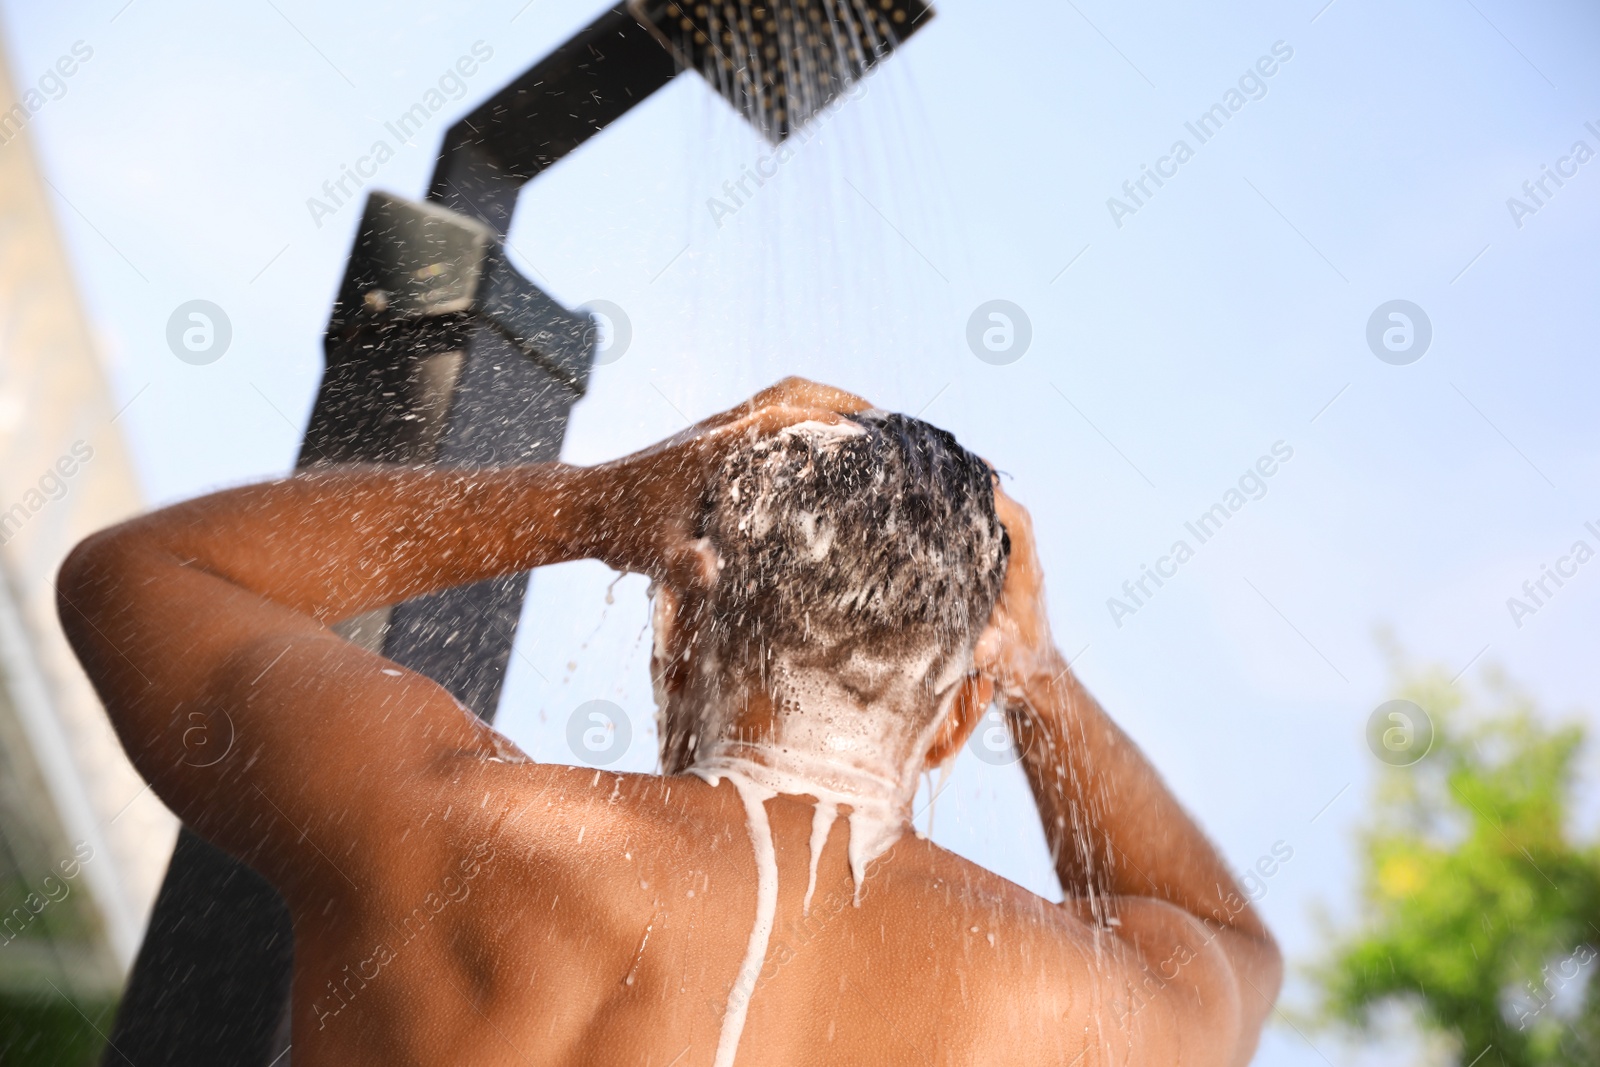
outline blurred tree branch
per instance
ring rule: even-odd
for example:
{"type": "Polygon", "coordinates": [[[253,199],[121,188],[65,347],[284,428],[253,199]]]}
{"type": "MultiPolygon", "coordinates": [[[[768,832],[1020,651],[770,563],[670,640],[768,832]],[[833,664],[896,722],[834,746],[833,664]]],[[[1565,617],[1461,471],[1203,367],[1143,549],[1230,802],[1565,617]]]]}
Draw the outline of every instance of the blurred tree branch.
{"type": "Polygon", "coordinates": [[[1423,707],[1434,720],[1435,745],[1427,757],[1410,767],[1385,767],[1379,776],[1371,817],[1360,836],[1361,915],[1354,928],[1339,933],[1328,956],[1313,968],[1324,1023],[1371,1036],[1380,1008],[1406,1005],[1424,1030],[1454,1038],[1460,1064],[1534,1067],[1600,1064],[1600,984],[1590,979],[1600,967],[1600,848],[1594,840],[1577,840],[1572,817],[1578,757],[1587,737],[1581,724],[1554,724],[1496,671],[1486,671],[1482,693],[1466,694],[1439,669],[1411,670],[1395,659],[1400,695],[1423,707]]]}

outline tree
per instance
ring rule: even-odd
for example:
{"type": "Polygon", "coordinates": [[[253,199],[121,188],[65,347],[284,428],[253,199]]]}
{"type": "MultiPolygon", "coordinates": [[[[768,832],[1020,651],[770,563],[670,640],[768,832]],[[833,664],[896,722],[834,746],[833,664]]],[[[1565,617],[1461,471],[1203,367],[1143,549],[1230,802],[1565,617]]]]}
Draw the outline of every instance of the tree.
{"type": "Polygon", "coordinates": [[[1434,746],[1420,763],[1382,769],[1372,819],[1361,834],[1363,912],[1356,928],[1337,935],[1330,956],[1314,969],[1325,1021],[1370,1035],[1379,1006],[1405,1005],[1423,1028],[1453,1038],[1461,1065],[1520,1067],[1600,1064],[1600,982],[1590,981],[1600,965],[1600,849],[1594,841],[1575,841],[1569,819],[1584,728],[1575,724],[1550,725],[1528,697],[1489,671],[1483,696],[1465,696],[1436,669],[1403,674],[1402,696],[1426,710],[1434,724],[1434,746]]]}

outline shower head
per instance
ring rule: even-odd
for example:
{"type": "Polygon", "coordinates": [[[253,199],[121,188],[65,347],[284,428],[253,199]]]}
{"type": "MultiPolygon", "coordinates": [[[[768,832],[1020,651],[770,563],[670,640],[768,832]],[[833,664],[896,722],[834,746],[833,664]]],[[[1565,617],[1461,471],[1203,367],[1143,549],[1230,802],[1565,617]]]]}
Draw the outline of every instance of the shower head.
{"type": "Polygon", "coordinates": [[[868,72],[881,59],[934,16],[933,8],[923,0],[628,0],[629,11],[664,43],[683,67],[696,70],[774,144],[780,142],[868,72]]]}

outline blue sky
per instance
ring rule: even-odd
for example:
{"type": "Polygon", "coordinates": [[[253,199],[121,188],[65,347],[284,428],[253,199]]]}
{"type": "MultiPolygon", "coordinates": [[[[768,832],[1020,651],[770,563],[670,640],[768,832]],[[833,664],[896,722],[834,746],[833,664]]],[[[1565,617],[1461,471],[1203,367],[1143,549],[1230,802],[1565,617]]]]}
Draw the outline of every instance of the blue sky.
{"type": "MultiPolygon", "coordinates": [[[[575,409],[565,455],[589,463],[653,441],[789,372],[827,380],[944,425],[1003,469],[1038,522],[1059,642],[1235,863],[1245,867],[1281,841],[1295,850],[1261,903],[1294,958],[1316,953],[1315,905],[1348,916],[1353,892],[1352,839],[1376,764],[1362,740],[1368,713],[1391,694],[1378,629],[1469,683],[1480,665],[1499,662],[1556,710],[1595,719],[1600,562],[1590,562],[1517,627],[1505,603],[1600,521],[1600,454],[1593,429],[1600,160],[1561,163],[1580,139],[1599,152],[1598,12],[1577,3],[1443,2],[1398,6],[1355,0],[1218,5],[944,1],[936,18],[731,216],[707,205],[767,152],[759,138],[694,76],[680,78],[526,190],[511,235],[513,262],[569,306],[604,299],[625,309],[634,339],[575,409]],[[1001,367],[977,359],[965,339],[974,308],[996,298],[1023,308],[1033,337],[1022,358],[1001,367]],[[1422,307],[1434,336],[1420,360],[1391,366],[1367,347],[1367,319],[1397,298],[1422,307]],[[1280,441],[1293,454],[1205,545],[1184,531],[1280,441]],[[1115,619],[1106,602],[1186,536],[1196,552],[1133,615],[1115,619]],[[1205,143],[1186,129],[1278,47],[1274,71],[1205,143]],[[1128,215],[1106,203],[1160,162],[1182,138],[1193,153],[1128,215]],[[1506,202],[1557,165],[1577,171],[1519,220],[1506,202]]],[[[321,371],[320,337],[358,218],[357,204],[315,220],[306,204],[479,41],[493,53],[425,130],[383,164],[369,186],[420,199],[444,128],[598,13],[594,0],[329,5],[259,0],[224,7],[161,0],[42,6],[2,0],[14,79],[30,84],[82,40],[94,53],[30,122],[149,501],[157,504],[288,469],[321,371]],[[227,355],[206,367],[179,362],[165,346],[167,316],[193,298],[224,307],[234,332],[227,355]]],[[[623,768],[652,766],[643,586],[589,564],[536,575],[500,723],[530,750],[564,760],[567,715],[589,698],[617,701],[637,725],[623,768]]],[[[1017,772],[964,757],[938,807],[934,836],[1025,884],[1045,890],[1049,871],[1017,772]]],[[[1258,1063],[1321,1064],[1318,1052],[1287,1029],[1269,1036],[1258,1063]]]]}

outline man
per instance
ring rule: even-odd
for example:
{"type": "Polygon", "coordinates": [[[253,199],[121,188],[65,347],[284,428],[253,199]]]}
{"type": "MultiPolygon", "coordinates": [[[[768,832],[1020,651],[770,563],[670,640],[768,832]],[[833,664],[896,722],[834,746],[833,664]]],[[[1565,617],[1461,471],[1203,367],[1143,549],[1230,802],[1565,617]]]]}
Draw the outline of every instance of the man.
{"type": "Polygon", "coordinates": [[[1220,859],[1138,751],[1079,685],[1051,643],[1029,520],[977,459],[925,423],[872,411],[860,398],[792,378],[650,450],[587,470],[558,464],[495,470],[336,469],[216,494],[146,516],[88,539],[67,561],[60,580],[62,622],[135,764],[188,825],[257,868],[283,892],[294,915],[293,1057],[297,1067],[331,1064],[625,1064],[649,1067],[744,1064],[1245,1064],[1280,983],[1279,954],[1220,859]],[[330,623],[429,591],[584,556],[655,580],[655,677],[666,775],[630,775],[534,764],[430,681],[337,637],[330,623]],[[905,831],[917,772],[952,759],[992,698],[1008,709],[1067,899],[1056,906],[905,831]],[[232,735],[226,758],[194,759],[196,741],[232,735]]]}

